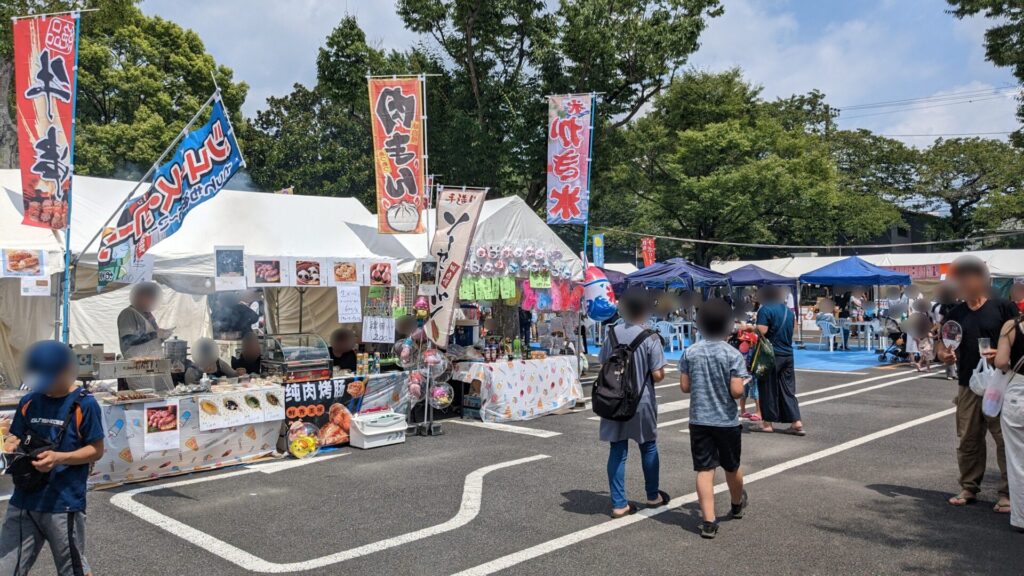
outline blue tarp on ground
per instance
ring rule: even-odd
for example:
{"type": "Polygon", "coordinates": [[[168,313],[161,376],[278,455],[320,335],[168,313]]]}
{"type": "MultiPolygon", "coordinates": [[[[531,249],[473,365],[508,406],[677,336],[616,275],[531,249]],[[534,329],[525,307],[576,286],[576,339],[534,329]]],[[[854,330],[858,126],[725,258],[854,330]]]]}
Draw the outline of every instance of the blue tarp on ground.
{"type": "Polygon", "coordinates": [[[730,281],[728,276],[690,262],[682,258],[676,258],[663,262],[656,263],[630,274],[626,278],[627,284],[632,285],[642,284],[650,288],[683,288],[691,290],[719,286],[730,286],[730,281]]]}
{"type": "Polygon", "coordinates": [[[861,285],[866,286],[889,285],[911,285],[911,280],[909,275],[886,269],[872,264],[856,256],[852,256],[799,276],[799,281],[805,284],[813,284],[830,286],[839,285],[861,285]]]}
{"type": "Polygon", "coordinates": [[[733,286],[754,286],[779,285],[794,286],[796,283],[796,279],[783,276],[774,273],[752,264],[748,264],[727,273],[733,286]]]}

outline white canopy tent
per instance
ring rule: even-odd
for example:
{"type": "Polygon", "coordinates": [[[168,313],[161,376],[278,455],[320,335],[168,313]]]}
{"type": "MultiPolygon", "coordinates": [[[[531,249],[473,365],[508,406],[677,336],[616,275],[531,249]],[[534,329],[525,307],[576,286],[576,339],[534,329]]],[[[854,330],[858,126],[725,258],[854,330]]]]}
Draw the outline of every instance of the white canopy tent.
{"type": "MultiPolygon", "coordinates": [[[[901,253],[893,254],[876,254],[860,256],[864,260],[876,265],[885,267],[896,266],[920,266],[950,264],[957,258],[966,254],[971,254],[980,258],[987,263],[993,276],[1007,278],[1024,277],[1024,250],[1001,249],[964,252],[901,253]]],[[[817,269],[846,257],[835,256],[817,257],[790,257],[774,259],[718,262],[712,263],[711,268],[716,271],[725,273],[749,264],[753,264],[767,270],[784,276],[796,278],[803,274],[817,269]]]]}

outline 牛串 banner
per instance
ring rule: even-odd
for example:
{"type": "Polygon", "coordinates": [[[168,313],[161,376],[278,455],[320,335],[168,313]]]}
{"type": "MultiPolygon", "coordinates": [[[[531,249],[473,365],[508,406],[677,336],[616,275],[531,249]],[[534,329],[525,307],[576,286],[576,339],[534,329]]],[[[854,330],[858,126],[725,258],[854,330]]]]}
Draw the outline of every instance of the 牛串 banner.
{"type": "Polygon", "coordinates": [[[156,171],[150,188],[125,206],[115,227],[104,231],[98,253],[99,269],[98,283],[101,287],[111,282],[121,282],[127,275],[133,261],[140,259],[152,247],[177,231],[190,211],[216,195],[244,163],[228,117],[219,96],[215,95],[210,120],[202,127],[188,134],[180,143],[172,159],[156,171]]]}
{"type": "Polygon", "coordinates": [[[442,188],[438,191],[436,205],[437,220],[436,231],[431,244],[431,254],[437,263],[436,292],[429,296],[429,313],[424,329],[428,338],[441,348],[447,347],[455,305],[458,299],[460,282],[463,274],[466,260],[488,189],[442,188]]]}
{"type": "Polygon", "coordinates": [[[424,233],[425,227],[422,216],[426,204],[424,190],[425,175],[423,99],[423,82],[421,77],[369,78],[369,97],[371,116],[378,213],[378,232],[383,234],[424,233]]]}
{"type": "Polygon", "coordinates": [[[24,208],[23,225],[53,229],[66,228],[73,164],[71,140],[73,136],[73,120],[76,76],[75,69],[78,13],[17,19],[13,22],[13,42],[15,71],[16,119],[24,208]]]}
{"type": "Polygon", "coordinates": [[[547,162],[547,223],[552,224],[585,224],[588,218],[589,204],[589,176],[593,99],[593,95],[566,95],[562,96],[549,96],[549,120],[547,162]]]}

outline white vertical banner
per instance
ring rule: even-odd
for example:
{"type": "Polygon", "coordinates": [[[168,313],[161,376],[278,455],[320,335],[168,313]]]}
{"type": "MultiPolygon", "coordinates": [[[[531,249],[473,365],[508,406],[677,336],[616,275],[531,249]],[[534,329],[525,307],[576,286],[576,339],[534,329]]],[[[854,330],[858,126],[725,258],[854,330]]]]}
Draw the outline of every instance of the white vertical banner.
{"type": "Polygon", "coordinates": [[[428,338],[441,348],[447,347],[454,311],[458,298],[458,291],[466,260],[487,192],[486,188],[467,189],[440,186],[437,195],[436,209],[437,219],[436,231],[431,244],[431,254],[437,263],[437,291],[429,297],[430,308],[425,330],[428,338]]]}

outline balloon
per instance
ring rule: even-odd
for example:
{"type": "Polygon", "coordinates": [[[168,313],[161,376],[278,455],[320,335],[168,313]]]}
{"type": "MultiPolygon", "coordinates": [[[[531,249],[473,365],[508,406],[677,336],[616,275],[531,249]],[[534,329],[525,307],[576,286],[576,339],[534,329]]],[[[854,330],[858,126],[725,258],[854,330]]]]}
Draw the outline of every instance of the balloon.
{"type": "Polygon", "coordinates": [[[603,272],[595,266],[591,265],[586,268],[584,279],[584,294],[586,313],[589,318],[599,322],[604,321],[614,316],[617,311],[615,298],[611,284],[603,272]]]}

